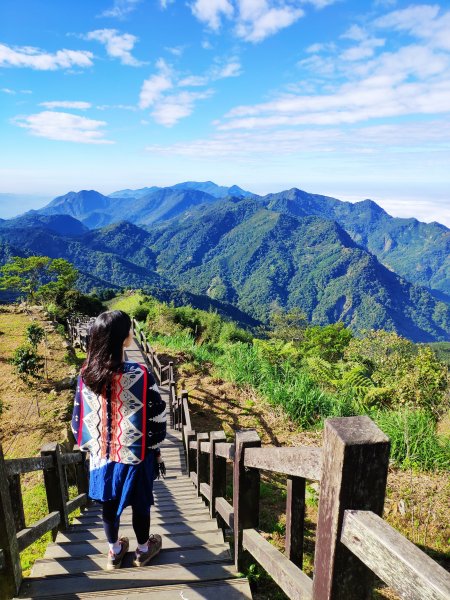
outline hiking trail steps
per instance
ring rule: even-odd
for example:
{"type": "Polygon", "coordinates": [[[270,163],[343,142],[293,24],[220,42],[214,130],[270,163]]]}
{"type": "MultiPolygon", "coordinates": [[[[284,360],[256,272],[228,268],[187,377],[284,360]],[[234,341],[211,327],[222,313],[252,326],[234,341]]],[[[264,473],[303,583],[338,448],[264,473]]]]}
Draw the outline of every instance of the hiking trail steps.
{"type": "MultiPolygon", "coordinates": [[[[187,473],[181,433],[172,429],[168,422],[167,437],[160,446],[167,471],[166,478],[154,481],[154,505],[151,510],[151,532],[162,535],[162,551],[146,567],[132,567],[132,561],[136,544],[131,522],[131,507],[126,508],[122,515],[119,534],[130,537],[130,548],[119,570],[105,571],[108,547],[101,520],[101,504],[91,504],[73,522],[68,530],[58,532],[55,542],[48,545],[44,558],[36,561],[30,577],[24,579],[18,597],[60,600],[80,598],[100,600],[114,598],[132,600],[213,600],[239,600],[252,598],[248,580],[238,576],[231,556],[230,549],[215,519],[211,519],[207,507],[197,493],[187,473]]],[[[142,363],[146,361],[135,340],[126,353],[126,359],[142,363]]],[[[160,386],[161,396],[168,402],[169,388],[160,386]]]]}

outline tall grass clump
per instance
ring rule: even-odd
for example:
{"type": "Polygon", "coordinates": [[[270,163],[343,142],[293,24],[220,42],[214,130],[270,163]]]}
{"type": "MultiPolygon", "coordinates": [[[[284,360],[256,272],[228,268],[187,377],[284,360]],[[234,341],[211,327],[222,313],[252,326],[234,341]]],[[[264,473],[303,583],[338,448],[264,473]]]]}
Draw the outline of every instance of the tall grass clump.
{"type": "Polygon", "coordinates": [[[382,410],[375,412],[371,415],[378,425],[391,440],[391,458],[400,468],[407,469],[439,470],[448,469],[450,462],[450,437],[437,436],[435,418],[427,410],[406,408],[397,410],[382,410]]]}
{"type": "Polygon", "coordinates": [[[263,357],[255,346],[240,343],[236,343],[226,347],[222,355],[216,359],[216,365],[219,375],[240,385],[247,384],[254,388],[272,404],[282,406],[291,419],[303,428],[314,427],[322,424],[324,418],[334,416],[346,416],[354,414],[351,399],[344,396],[340,397],[322,390],[303,370],[287,361],[277,364],[271,363],[267,358],[263,357]]]}

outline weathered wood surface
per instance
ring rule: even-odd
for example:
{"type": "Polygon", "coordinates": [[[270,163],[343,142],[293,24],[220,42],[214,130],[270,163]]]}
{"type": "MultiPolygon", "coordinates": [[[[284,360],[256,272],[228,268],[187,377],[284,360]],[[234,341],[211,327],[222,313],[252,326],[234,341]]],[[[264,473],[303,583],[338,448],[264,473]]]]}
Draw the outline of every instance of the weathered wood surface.
{"type": "Polygon", "coordinates": [[[13,510],[14,516],[14,520],[16,531],[19,531],[25,528],[25,518],[22,494],[21,485],[21,481],[20,476],[18,473],[17,475],[13,475],[8,478],[10,496],[11,500],[11,505],[13,510]]]}
{"type": "Polygon", "coordinates": [[[243,545],[283,590],[291,600],[313,600],[313,582],[305,573],[291,562],[288,558],[283,555],[271,544],[267,541],[254,529],[245,529],[243,533],[243,545]]]}
{"type": "Polygon", "coordinates": [[[0,443],[0,548],[2,549],[4,569],[0,576],[0,598],[9,598],[16,594],[21,582],[21,571],[19,550],[17,541],[13,509],[9,492],[9,487],[2,447],[0,443]]]}
{"type": "Polygon", "coordinates": [[[325,421],[323,453],[323,461],[314,565],[314,600],[368,600],[372,596],[373,573],[343,545],[339,542],[345,510],[350,509],[370,510],[378,514],[382,513],[384,501],[389,458],[389,440],[369,417],[331,418],[325,421]]]}
{"type": "Polygon", "coordinates": [[[6,471],[7,475],[10,476],[52,468],[53,462],[51,457],[41,457],[27,458],[9,459],[5,461],[6,471]]]}
{"type": "Polygon", "coordinates": [[[59,511],[54,511],[29,527],[24,529],[17,533],[17,539],[19,550],[20,552],[39,539],[46,533],[57,527],[60,522],[60,515],[59,511]]]}
{"type": "Polygon", "coordinates": [[[246,453],[245,462],[245,466],[271,471],[288,475],[302,477],[306,479],[319,481],[321,477],[322,465],[322,449],[308,446],[303,446],[294,448],[286,447],[277,447],[249,448],[246,453]]]}
{"type": "MultiPolygon", "coordinates": [[[[66,529],[69,525],[67,505],[68,495],[64,470],[61,460],[62,456],[60,445],[56,443],[50,443],[43,446],[41,453],[41,457],[51,457],[54,467],[44,470],[44,482],[46,491],[49,513],[59,510],[60,516],[59,528],[66,529]]],[[[53,533],[56,534],[56,529],[53,533]]]]}
{"type": "Polygon", "coordinates": [[[69,514],[79,508],[87,504],[88,500],[87,493],[83,493],[78,495],[74,498],[66,503],[66,506],[68,514],[69,514]]]}
{"type": "Polygon", "coordinates": [[[249,449],[261,446],[261,439],[255,430],[236,431],[235,444],[235,451],[233,471],[233,501],[234,523],[234,541],[235,565],[238,570],[243,571],[248,561],[243,548],[242,541],[243,529],[255,528],[259,526],[259,510],[260,474],[258,469],[245,468],[245,453],[249,449]]]}
{"type": "Polygon", "coordinates": [[[398,592],[403,600],[448,600],[450,596],[450,574],[418,548],[374,513],[367,511],[358,511],[346,510],[345,514],[341,537],[342,543],[386,583],[398,592]]]}
{"type": "Polygon", "coordinates": [[[303,550],[304,538],[305,516],[305,497],[306,483],[304,478],[290,476],[287,481],[286,519],[286,530],[285,553],[288,558],[301,569],[303,565],[303,550]]]}
{"type": "Polygon", "coordinates": [[[215,448],[216,456],[222,457],[230,461],[234,460],[235,446],[231,443],[221,442],[216,444],[215,448]]]}
{"type": "Polygon", "coordinates": [[[217,497],[215,501],[216,507],[216,511],[230,528],[234,529],[234,513],[233,506],[231,506],[225,498],[221,497],[217,497]]]}
{"type": "MultiPolygon", "coordinates": [[[[80,600],[111,600],[112,595],[116,600],[174,600],[174,598],[182,600],[251,600],[251,595],[247,580],[243,579],[228,579],[230,580],[217,581],[197,582],[189,584],[183,584],[160,587],[154,587],[144,586],[134,590],[122,590],[124,591],[85,593],[81,592],[68,596],[71,598],[76,598],[80,600]]],[[[52,595],[52,600],[67,600],[67,595],[52,595]]]]}
{"type": "Polygon", "coordinates": [[[224,431],[214,431],[210,433],[210,444],[209,467],[210,495],[209,502],[210,516],[215,517],[215,505],[217,497],[223,497],[226,492],[226,460],[223,458],[216,455],[215,451],[217,444],[223,442],[226,438],[224,431]]]}
{"type": "Polygon", "coordinates": [[[197,493],[200,498],[201,494],[201,483],[207,483],[208,479],[209,462],[207,456],[201,452],[201,447],[202,441],[206,441],[209,440],[209,433],[198,433],[197,436],[197,469],[196,467],[197,479],[196,485],[197,489],[197,493]]]}

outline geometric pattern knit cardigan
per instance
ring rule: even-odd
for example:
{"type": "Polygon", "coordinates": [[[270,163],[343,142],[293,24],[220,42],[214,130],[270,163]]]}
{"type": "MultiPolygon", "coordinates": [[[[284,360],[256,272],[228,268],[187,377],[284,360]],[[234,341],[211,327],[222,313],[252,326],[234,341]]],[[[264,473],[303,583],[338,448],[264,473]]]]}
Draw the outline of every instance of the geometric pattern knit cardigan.
{"type": "Polygon", "coordinates": [[[78,378],[72,420],[72,430],[79,447],[84,451],[89,451],[93,460],[91,465],[99,460],[108,462],[112,461],[127,464],[138,465],[145,457],[148,449],[156,449],[165,437],[166,429],[166,405],[159,393],[158,387],[152,375],[145,366],[134,362],[124,362],[123,371],[114,376],[112,383],[104,393],[97,395],[85,385],[81,374],[78,378]]]}

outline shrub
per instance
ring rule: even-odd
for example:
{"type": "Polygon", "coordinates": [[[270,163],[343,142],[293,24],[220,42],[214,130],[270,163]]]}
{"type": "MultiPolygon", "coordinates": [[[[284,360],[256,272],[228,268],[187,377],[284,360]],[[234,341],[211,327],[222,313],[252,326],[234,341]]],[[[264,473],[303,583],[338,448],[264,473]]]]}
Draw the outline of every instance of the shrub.
{"type": "Polygon", "coordinates": [[[45,331],[38,323],[32,323],[27,326],[26,331],[26,338],[29,343],[32,347],[36,349],[39,344],[43,339],[45,335],[45,331]]]}
{"type": "Polygon", "coordinates": [[[32,377],[36,378],[40,377],[44,364],[43,357],[39,355],[34,347],[29,344],[25,344],[18,347],[15,351],[10,361],[14,367],[19,376],[23,378],[32,377]]]}

